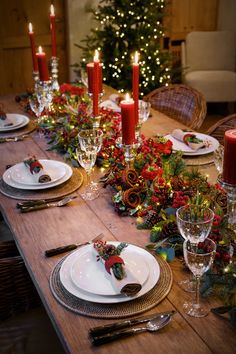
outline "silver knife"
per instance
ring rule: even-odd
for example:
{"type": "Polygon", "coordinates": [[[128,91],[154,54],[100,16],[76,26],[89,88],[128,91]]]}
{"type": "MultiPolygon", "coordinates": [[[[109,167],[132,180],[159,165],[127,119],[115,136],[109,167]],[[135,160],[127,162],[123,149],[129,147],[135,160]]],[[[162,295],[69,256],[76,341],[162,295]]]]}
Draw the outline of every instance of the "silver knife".
{"type": "Polygon", "coordinates": [[[174,315],[177,312],[173,310],[171,311],[164,312],[160,313],[157,313],[146,316],[138,317],[133,319],[125,320],[102,326],[95,327],[90,329],[88,334],[92,337],[96,337],[116,330],[125,328],[130,327],[134,325],[144,323],[149,321],[155,318],[161,317],[166,315],[170,315],[170,316],[174,315]]]}

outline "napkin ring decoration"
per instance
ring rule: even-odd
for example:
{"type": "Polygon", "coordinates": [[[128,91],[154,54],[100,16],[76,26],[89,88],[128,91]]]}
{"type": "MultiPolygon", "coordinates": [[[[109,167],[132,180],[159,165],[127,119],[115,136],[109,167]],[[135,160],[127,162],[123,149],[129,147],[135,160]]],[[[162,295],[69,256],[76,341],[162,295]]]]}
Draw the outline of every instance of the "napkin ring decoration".
{"type": "Polygon", "coordinates": [[[7,117],[6,113],[2,110],[0,108],[0,124],[3,128],[4,127],[12,126],[13,124],[7,117]]]}
{"type": "Polygon", "coordinates": [[[111,276],[111,280],[114,286],[118,289],[120,293],[128,296],[132,296],[136,294],[140,291],[142,286],[137,281],[129,272],[129,271],[125,269],[125,264],[124,260],[120,257],[121,251],[129,245],[125,243],[120,243],[117,247],[111,244],[107,244],[106,241],[100,240],[94,243],[94,247],[98,254],[97,257],[97,261],[101,261],[104,263],[105,269],[111,276]]]}
{"type": "Polygon", "coordinates": [[[181,141],[194,150],[198,150],[202,148],[207,146],[207,142],[200,139],[196,136],[196,134],[191,132],[187,132],[181,129],[176,129],[172,132],[172,136],[178,140],[181,141]]]}
{"type": "Polygon", "coordinates": [[[25,159],[24,158],[24,163],[27,168],[28,168],[30,172],[33,176],[37,176],[38,180],[39,183],[43,183],[51,181],[51,177],[47,174],[44,173],[42,164],[37,160],[35,156],[32,156],[25,159]]]}

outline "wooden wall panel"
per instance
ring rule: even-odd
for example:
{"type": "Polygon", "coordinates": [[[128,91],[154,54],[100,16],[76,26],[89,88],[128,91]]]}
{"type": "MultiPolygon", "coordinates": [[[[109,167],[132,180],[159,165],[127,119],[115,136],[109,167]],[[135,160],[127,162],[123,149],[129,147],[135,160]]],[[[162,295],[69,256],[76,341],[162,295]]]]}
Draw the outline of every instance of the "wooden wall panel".
{"type": "Polygon", "coordinates": [[[28,36],[28,23],[32,22],[35,34],[36,42],[37,46],[41,45],[46,53],[49,61],[51,55],[50,16],[49,18],[50,4],[54,3],[56,15],[56,20],[57,48],[59,60],[59,82],[65,82],[68,78],[68,69],[66,43],[66,29],[65,0],[56,0],[52,2],[49,0],[34,1],[26,0],[1,0],[0,5],[0,23],[1,21],[0,31],[0,94],[16,93],[23,92],[33,85],[32,74],[32,64],[30,44],[28,36]]]}

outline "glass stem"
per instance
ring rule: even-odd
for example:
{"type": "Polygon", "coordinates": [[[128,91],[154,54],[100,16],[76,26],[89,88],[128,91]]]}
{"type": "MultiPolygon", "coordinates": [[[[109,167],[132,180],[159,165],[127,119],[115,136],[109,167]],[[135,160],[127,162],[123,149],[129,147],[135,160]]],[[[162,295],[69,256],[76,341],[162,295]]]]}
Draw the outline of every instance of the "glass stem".
{"type": "Polygon", "coordinates": [[[90,186],[91,182],[91,169],[87,171],[87,186],[90,186]]]}
{"type": "Polygon", "coordinates": [[[199,307],[200,303],[199,301],[200,295],[200,277],[198,276],[195,277],[196,281],[196,291],[195,296],[196,294],[195,299],[195,303],[196,307],[199,307]]]}

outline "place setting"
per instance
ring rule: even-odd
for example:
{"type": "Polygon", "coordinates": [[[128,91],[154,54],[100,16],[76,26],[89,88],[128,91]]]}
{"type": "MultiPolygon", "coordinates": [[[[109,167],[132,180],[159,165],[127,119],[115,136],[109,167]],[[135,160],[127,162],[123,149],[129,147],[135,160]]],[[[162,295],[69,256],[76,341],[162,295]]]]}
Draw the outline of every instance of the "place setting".
{"type": "Polygon", "coordinates": [[[151,253],[142,248],[132,244],[122,243],[114,241],[102,241],[103,234],[98,239],[80,247],[68,255],[63,257],[57,264],[51,274],[50,281],[50,288],[55,298],[65,307],[73,312],[93,317],[106,318],[119,318],[141,313],[150,309],[159,303],[169,293],[172,283],[172,273],[168,265],[163,259],[154,257],[151,253]]]}
{"type": "Polygon", "coordinates": [[[214,162],[213,152],[219,148],[219,142],[215,138],[209,135],[201,133],[179,129],[174,129],[170,134],[164,136],[174,144],[172,145],[173,151],[181,151],[186,162],[190,166],[209,164],[214,162]]]}
{"type": "MultiPolygon", "coordinates": [[[[77,169],[73,169],[67,164],[61,161],[44,159],[38,159],[34,156],[29,156],[22,161],[12,166],[11,166],[4,172],[0,181],[0,190],[2,194],[15,199],[27,200],[27,207],[32,207],[37,201],[37,205],[43,203],[38,203],[39,200],[44,202],[62,199],[75,191],[81,186],[83,179],[81,172],[77,169]],[[29,201],[32,201],[33,205],[29,205],[29,201]]],[[[68,200],[64,200],[65,204],[67,204],[68,200]]],[[[21,210],[21,204],[19,208],[21,210]]],[[[36,210],[31,208],[30,210],[36,210]]]]}
{"type": "Polygon", "coordinates": [[[17,113],[5,113],[1,107],[0,112],[0,143],[12,141],[20,141],[28,137],[29,135],[36,127],[35,123],[31,120],[25,115],[17,113]]]}

